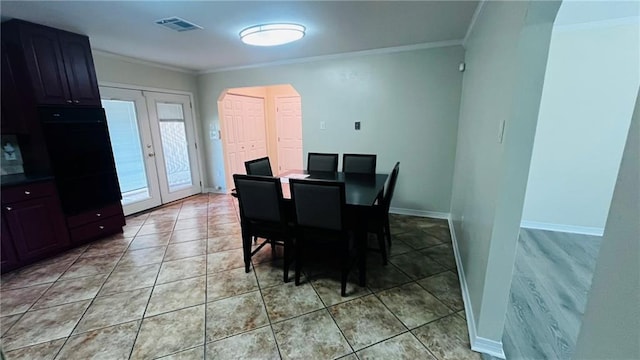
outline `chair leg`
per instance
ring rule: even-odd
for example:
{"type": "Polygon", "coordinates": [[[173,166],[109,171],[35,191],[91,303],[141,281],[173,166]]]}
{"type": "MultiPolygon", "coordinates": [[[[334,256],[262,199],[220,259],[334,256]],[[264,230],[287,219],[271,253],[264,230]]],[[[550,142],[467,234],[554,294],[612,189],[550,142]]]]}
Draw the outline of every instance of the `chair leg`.
{"type": "Polygon", "coordinates": [[[250,270],[251,254],[251,236],[247,234],[243,233],[242,235],[243,243],[243,251],[245,267],[245,271],[247,274],[250,270]]]}
{"type": "Polygon", "coordinates": [[[302,259],[301,261],[302,256],[301,252],[302,252],[300,241],[298,241],[294,249],[295,257],[295,284],[297,287],[300,283],[300,276],[302,264],[302,259]]]}
{"type": "Polygon", "coordinates": [[[380,228],[377,233],[378,245],[382,254],[383,261],[383,265],[387,266],[387,259],[388,261],[387,252],[387,246],[385,240],[385,235],[383,229],[384,228],[380,228]]]}
{"type": "Polygon", "coordinates": [[[348,276],[349,268],[349,241],[346,239],[344,240],[345,245],[343,251],[342,259],[341,280],[341,296],[344,297],[346,296],[346,288],[348,276]]]}
{"type": "Polygon", "coordinates": [[[389,218],[387,214],[385,221],[385,230],[387,238],[387,240],[389,248],[391,247],[391,238],[390,227],[389,218]]]}
{"type": "Polygon", "coordinates": [[[283,257],[284,255],[284,270],[283,279],[285,283],[287,283],[289,279],[288,280],[289,264],[290,264],[289,257],[289,250],[291,246],[291,242],[289,239],[285,239],[284,242],[283,257]]]}

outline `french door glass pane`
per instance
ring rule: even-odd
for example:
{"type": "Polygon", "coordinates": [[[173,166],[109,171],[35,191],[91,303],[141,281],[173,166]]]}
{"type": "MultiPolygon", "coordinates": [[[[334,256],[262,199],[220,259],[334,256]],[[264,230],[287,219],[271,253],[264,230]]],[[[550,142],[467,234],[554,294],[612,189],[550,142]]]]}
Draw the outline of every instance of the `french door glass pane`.
{"type": "Polygon", "coordinates": [[[162,103],[158,103],[157,106],[161,137],[162,146],[169,190],[171,192],[192,186],[192,180],[184,116],[183,113],[182,104],[162,103]]]}
{"type": "Polygon", "coordinates": [[[148,184],[144,164],[144,159],[135,108],[135,103],[131,101],[111,100],[101,100],[106,113],[109,133],[112,144],[113,154],[115,159],[117,175],[119,181],[123,199],[123,204],[127,204],[149,198],[148,184]]]}

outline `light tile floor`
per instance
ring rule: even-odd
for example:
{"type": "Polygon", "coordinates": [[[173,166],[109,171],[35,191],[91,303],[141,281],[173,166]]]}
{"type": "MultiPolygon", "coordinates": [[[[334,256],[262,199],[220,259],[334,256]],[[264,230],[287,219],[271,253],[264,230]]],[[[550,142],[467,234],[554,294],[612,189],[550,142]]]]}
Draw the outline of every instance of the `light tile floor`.
{"type": "Polygon", "coordinates": [[[340,297],[339,275],[318,265],[308,269],[300,286],[282,282],[280,251],[273,260],[270,249],[266,247],[252,258],[253,266],[249,273],[244,273],[238,217],[233,198],[225,195],[204,194],[128,218],[123,233],[67,252],[56,257],[2,276],[0,291],[0,324],[1,346],[8,359],[299,359],[479,359],[480,355],[470,350],[463,307],[447,223],[442,220],[392,215],[393,244],[389,264],[383,267],[379,253],[371,252],[368,258],[368,287],[362,288],[356,284],[357,274],[351,274],[347,297],[340,297]]]}

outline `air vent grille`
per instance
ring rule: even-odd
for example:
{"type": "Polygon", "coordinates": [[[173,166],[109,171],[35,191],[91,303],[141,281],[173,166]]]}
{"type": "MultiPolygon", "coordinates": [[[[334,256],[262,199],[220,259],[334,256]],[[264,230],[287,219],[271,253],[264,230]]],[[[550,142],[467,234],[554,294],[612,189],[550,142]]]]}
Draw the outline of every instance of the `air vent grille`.
{"type": "Polygon", "coordinates": [[[199,29],[204,29],[200,26],[178,17],[170,17],[155,21],[156,24],[160,25],[179,32],[194,30],[199,29]]]}

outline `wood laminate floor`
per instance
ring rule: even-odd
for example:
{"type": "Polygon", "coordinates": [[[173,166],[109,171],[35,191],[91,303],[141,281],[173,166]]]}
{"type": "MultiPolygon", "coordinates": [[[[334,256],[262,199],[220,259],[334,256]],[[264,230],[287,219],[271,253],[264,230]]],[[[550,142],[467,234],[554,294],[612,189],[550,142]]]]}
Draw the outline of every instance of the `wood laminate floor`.
{"type": "Polygon", "coordinates": [[[601,243],[601,237],[595,236],[528,229],[522,228],[520,234],[510,296],[510,301],[506,316],[503,344],[507,359],[568,359],[572,357],[591,285],[591,281],[601,243]]]}

